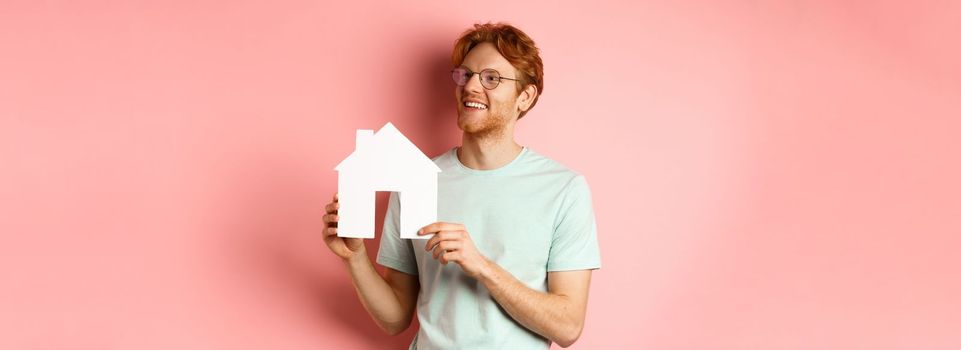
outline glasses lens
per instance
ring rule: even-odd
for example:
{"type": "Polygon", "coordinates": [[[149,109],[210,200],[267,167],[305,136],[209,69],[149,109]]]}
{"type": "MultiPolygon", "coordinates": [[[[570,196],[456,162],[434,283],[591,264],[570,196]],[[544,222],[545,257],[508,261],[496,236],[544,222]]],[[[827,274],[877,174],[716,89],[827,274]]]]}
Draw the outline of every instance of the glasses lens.
{"type": "Polygon", "coordinates": [[[488,89],[492,89],[496,88],[500,81],[500,77],[498,72],[494,70],[485,70],[480,73],[480,77],[482,85],[488,89]]]}
{"type": "Polygon", "coordinates": [[[469,73],[466,69],[462,68],[456,68],[452,70],[452,78],[455,83],[459,86],[464,86],[469,78],[469,73]]]}

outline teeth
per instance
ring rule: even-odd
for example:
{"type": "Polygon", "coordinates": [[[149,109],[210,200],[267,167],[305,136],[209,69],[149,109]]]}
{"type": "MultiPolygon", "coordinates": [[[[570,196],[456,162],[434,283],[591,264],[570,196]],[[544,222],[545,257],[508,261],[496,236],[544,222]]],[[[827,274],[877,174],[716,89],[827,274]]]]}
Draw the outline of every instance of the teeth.
{"type": "Polygon", "coordinates": [[[487,109],[487,106],[483,104],[477,102],[473,102],[469,101],[470,102],[465,102],[465,106],[474,108],[483,109],[487,109]]]}

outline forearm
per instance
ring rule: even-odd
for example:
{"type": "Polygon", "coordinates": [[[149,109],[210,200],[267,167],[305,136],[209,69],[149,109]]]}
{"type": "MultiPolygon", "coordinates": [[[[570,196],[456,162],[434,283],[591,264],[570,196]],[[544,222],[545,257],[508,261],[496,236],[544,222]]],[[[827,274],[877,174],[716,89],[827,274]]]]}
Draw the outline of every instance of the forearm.
{"type": "Polygon", "coordinates": [[[375,269],[365,251],[345,261],[358,297],[365,308],[381,329],[390,334],[395,334],[401,332],[409,326],[411,319],[411,311],[405,309],[398,296],[391,286],[375,269]]]}
{"type": "Polygon", "coordinates": [[[527,328],[539,334],[564,347],[571,345],[579,337],[583,324],[583,316],[576,311],[572,300],[566,295],[541,292],[530,288],[523,284],[507,271],[493,262],[489,262],[486,269],[478,276],[478,280],[488,289],[491,295],[505,310],[510,316],[527,328]]]}

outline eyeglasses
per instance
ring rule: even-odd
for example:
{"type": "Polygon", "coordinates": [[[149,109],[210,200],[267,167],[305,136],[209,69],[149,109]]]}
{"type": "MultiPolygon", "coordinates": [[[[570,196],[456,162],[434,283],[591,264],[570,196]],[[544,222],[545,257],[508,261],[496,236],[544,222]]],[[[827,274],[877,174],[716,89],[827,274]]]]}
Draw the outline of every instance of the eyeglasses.
{"type": "Polygon", "coordinates": [[[459,86],[465,86],[470,79],[475,74],[479,74],[481,85],[486,89],[491,90],[496,88],[502,80],[521,81],[517,79],[501,77],[499,72],[493,69],[485,69],[478,73],[463,67],[453,68],[451,72],[453,81],[459,86]]]}

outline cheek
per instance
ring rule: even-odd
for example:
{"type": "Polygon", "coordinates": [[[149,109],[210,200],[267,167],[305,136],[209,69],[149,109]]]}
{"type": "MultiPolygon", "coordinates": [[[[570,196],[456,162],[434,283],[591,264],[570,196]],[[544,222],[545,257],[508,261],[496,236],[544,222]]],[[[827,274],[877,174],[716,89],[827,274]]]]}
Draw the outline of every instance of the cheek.
{"type": "Polygon", "coordinates": [[[518,100],[508,93],[502,93],[491,97],[491,100],[496,101],[499,108],[506,109],[512,109],[517,101],[518,100]]]}

